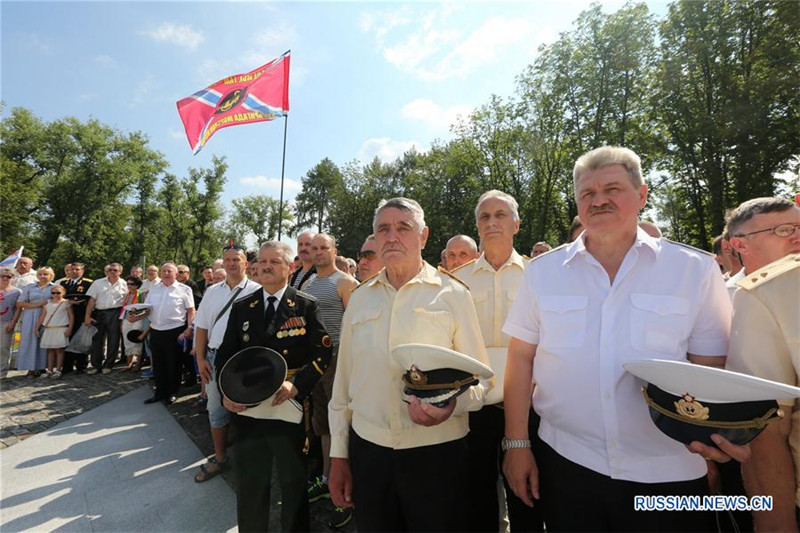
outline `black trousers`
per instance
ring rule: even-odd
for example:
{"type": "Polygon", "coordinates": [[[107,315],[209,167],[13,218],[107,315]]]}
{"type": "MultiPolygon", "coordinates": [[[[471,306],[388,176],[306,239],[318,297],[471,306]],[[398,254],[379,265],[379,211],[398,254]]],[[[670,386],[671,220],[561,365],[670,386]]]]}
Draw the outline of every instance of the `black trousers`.
{"type": "Polygon", "coordinates": [[[173,395],[180,389],[181,374],[180,370],[181,366],[182,348],[178,341],[178,337],[186,329],[185,325],[177,328],[163,331],[151,329],[149,333],[152,352],[152,366],[156,388],[155,397],[164,399],[173,395]]]}
{"type": "Polygon", "coordinates": [[[309,531],[310,526],[307,495],[306,459],[303,450],[305,435],[303,424],[294,424],[277,420],[260,420],[237,415],[233,417],[237,438],[232,450],[237,481],[237,511],[238,527],[240,532],[268,531],[270,508],[272,466],[275,459],[282,498],[281,513],[281,530],[286,532],[309,531]]]}
{"type": "Polygon", "coordinates": [[[534,444],[534,453],[539,471],[540,490],[543,513],[548,532],[573,531],[620,531],[707,532],[714,531],[714,516],[711,512],[691,511],[634,511],[634,496],[642,495],[708,495],[707,475],[695,480],[679,482],[653,483],[642,483],[612,479],[568,460],[560,455],[548,445],[537,438],[534,444]]]}
{"type": "Polygon", "coordinates": [[[406,531],[422,532],[437,531],[464,531],[466,527],[466,499],[468,449],[465,438],[441,444],[408,449],[395,450],[366,441],[351,430],[349,451],[353,482],[354,515],[358,532],[383,532],[406,531]]]}
{"type": "Polygon", "coordinates": [[[112,308],[103,310],[94,310],[91,317],[95,319],[94,325],[98,331],[92,338],[91,358],[92,366],[99,371],[102,368],[112,368],[118,354],[121,339],[120,322],[119,316],[122,308],[112,308]],[[106,347],[104,360],[103,356],[103,350],[104,340],[106,347]]]}
{"type": "MultiPolygon", "coordinates": [[[[88,354],[65,351],[64,363],[62,373],[68,373],[74,370],[85,371],[88,365],[88,354]]],[[[86,303],[77,304],[73,303],[72,307],[75,325],[70,336],[70,341],[74,337],[80,327],[83,323],[85,318],[86,303]]]]}

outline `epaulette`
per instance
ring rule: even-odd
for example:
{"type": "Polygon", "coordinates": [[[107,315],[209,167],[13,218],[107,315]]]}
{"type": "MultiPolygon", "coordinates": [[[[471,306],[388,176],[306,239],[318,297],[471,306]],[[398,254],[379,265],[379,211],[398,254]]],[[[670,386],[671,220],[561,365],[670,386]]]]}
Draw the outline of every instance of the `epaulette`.
{"type": "Polygon", "coordinates": [[[686,248],[699,253],[706,256],[711,257],[716,257],[713,253],[707,251],[681,242],[675,241],[668,239],[662,237],[662,239],[673,244],[686,248]]]}
{"type": "Polygon", "coordinates": [[[535,257],[527,259],[528,264],[529,264],[549,254],[567,246],[572,243],[564,243],[541,254],[535,257]]]}
{"type": "Polygon", "coordinates": [[[768,282],[778,277],[783,274],[800,267],[800,254],[790,254],[763,267],[739,280],[736,285],[746,290],[751,290],[768,282]]]}
{"type": "Polygon", "coordinates": [[[439,266],[437,269],[439,272],[451,278],[459,283],[469,290],[469,286],[462,280],[456,276],[451,272],[439,266]]]}
{"type": "Polygon", "coordinates": [[[84,277],[83,279],[82,277],[82,281],[94,282],[94,280],[93,279],[84,277]]]}
{"type": "MultiPolygon", "coordinates": [[[[461,265],[460,265],[451,271],[446,272],[453,273],[457,272],[461,269],[476,262],[478,258],[475,258],[471,260],[461,265]]],[[[439,267],[437,268],[441,271],[446,271],[446,269],[441,268],[443,267],[439,267]]]]}
{"type": "Polygon", "coordinates": [[[381,271],[379,271],[362,281],[355,287],[351,290],[351,294],[356,290],[365,285],[374,278],[379,275],[381,271]]]}

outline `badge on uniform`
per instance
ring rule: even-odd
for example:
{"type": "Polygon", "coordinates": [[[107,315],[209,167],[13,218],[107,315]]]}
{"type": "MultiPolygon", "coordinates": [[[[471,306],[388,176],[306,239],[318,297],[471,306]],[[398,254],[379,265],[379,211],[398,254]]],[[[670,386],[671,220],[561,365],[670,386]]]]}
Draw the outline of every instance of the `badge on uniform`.
{"type": "MultiPolygon", "coordinates": [[[[306,334],[306,330],[305,328],[306,322],[305,317],[300,316],[290,318],[280,326],[279,330],[276,335],[278,339],[289,337],[300,336],[306,334]]],[[[290,301],[287,299],[287,306],[290,301]]]]}
{"type": "Polygon", "coordinates": [[[626,370],[643,381],[642,392],[652,420],[660,431],[669,437],[685,444],[697,441],[715,447],[710,435],[716,433],[737,445],[744,445],[757,436],[766,426],[783,418],[784,414],[776,400],[800,398],[800,388],[722,369],[693,364],[686,361],[662,360],[637,360],[622,364],[626,370]]]}
{"type": "Polygon", "coordinates": [[[245,321],[242,326],[242,331],[248,331],[249,327],[249,321],[245,321]]]}
{"type": "Polygon", "coordinates": [[[289,308],[293,308],[296,306],[296,302],[294,300],[288,299],[287,298],[286,303],[289,308]]]}
{"type": "Polygon", "coordinates": [[[254,300],[254,301],[250,303],[249,307],[251,308],[255,308],[258,304],[258,300],[254,300]]]}

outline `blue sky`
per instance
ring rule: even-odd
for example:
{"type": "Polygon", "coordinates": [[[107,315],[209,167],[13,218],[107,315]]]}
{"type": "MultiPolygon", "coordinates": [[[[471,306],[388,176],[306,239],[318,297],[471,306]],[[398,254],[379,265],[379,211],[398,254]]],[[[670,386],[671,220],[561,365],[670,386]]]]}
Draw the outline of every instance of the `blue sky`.
{"type": "MultiPolygon", "coordinates": [[[[377,156],[390,161],[412,146],[425,151],[434,139],[451,139],[449,127],[457,117],[487,102],[491,94],[512,95],[515,77],[534,59],[538,46],[555,40],[591,2],[562,0],[557,2],[477,3],[416,3],[404,4],[369,2],[338,3],[160,2],[72,2],[2,1],[2,75],[0,85],[6,113],[14,106],[25,106],[46,121],[73,115],[84,121],[92,117],[124,131],[140,130],[150,138],[150,146],[165,154],[173,174],[184,176],[189,166],[210,167],[212,155],[225,156],[230,167],[223,202],[249,194],[267,194],[278,198],[284,120],[220,129],[198,155],[192,156],[174,103],[224,76],[247,72],[292,49],[285,195],[290,199],[300,190],[300,178],[325,156],[341,165],[355,158],[366,162],[377,156]]],[[[623,2],[603,2],[606,12],[617,10],[623,2]]],[[[651,3],[651,10],[663,15],[665,3],[651,3]]]]}

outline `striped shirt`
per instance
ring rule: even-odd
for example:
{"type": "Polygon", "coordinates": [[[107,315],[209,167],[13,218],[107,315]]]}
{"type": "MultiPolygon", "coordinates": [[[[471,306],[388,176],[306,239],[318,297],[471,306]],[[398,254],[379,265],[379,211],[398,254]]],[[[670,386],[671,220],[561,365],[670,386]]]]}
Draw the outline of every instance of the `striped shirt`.
{"type": "Polygon", "coordinates": [[[303,291],[313,296],[317,299],[324,326],[326,331],[330,335],[333,346],[338,346],[342,320],[344,312],[344,304],[338,292],[338,285],[344,273],[337,270],[330,275],[323,277],[317,275],[308,283],[304,287],[303,291]]]}

